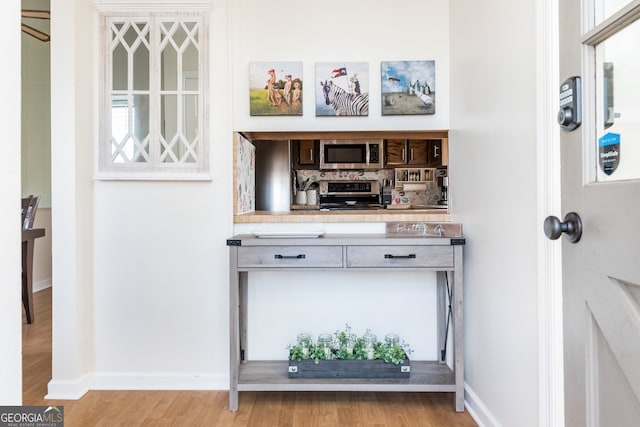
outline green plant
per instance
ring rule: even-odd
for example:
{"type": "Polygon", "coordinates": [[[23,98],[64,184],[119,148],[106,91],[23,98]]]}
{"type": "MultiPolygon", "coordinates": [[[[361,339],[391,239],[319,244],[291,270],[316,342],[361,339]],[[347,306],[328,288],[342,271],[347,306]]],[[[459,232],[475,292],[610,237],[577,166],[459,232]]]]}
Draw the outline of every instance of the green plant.
{"type": "Polygon", "coordinates": [[[403,342],[402,344],[392,343],[379,343],[375,350],[375,358],[384,360],[386,363],[391,362],[395,364],[399,364],[403,363],[408,356],[412,351],[407,344],[403,342]]]}
{"type": "MultiPolygon", "coordinates": [[[[368,348],[364,338],[353,334],[350,326],[346,324],[344,330],[335,332],[333,340],[329,348],[319,343],[309,343],[309,347],[299,344],[288,346],[289,352],[289,360],[299,361],[311,359],[317,364],[322,360],[365,360],[370,359],[370,349],[368,348]]],[[[412,351],[407,343],[389,343],[375,342],[373,345],[373,358],[383,360],[387,363],[402,364],[412,351]]],[[[370,330],[368,328],[365,335],[370,334],[370,330]]]]}
{"type": "Polygon", "coordinates": [[[321,360],[331,360],[336,358],[331,348],[327,351],[321,344],[316,343],[312,348],[309,358],[314,360],[317,365],[321,360]]]}
{"type": "Polygon", "coordinates": [[[289,351],[289,359],[292,360],[299,361],[307,359],[309,354],[308,350],[304,350],[302,345],[298,344],[299,345],[290,346],[288,347],[289,351]]]}

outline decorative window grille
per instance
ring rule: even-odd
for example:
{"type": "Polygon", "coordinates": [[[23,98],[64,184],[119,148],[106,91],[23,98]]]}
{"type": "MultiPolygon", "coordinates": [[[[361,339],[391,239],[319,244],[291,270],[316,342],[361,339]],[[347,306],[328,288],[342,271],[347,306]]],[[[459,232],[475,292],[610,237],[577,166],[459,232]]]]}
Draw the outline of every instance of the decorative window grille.
{"type": "Polygon", "coordinates": [[[187,13],[182,15],[159,16],[105,17],[105,63],[104,96],[99,163],[99,176],[104,178],[127,179],[208,179],[208,145],[206,137],[206,115],[204,101],[207,74],[203,72],[206,60],[205,37],[205,20],[201,13],[187,13]]]}

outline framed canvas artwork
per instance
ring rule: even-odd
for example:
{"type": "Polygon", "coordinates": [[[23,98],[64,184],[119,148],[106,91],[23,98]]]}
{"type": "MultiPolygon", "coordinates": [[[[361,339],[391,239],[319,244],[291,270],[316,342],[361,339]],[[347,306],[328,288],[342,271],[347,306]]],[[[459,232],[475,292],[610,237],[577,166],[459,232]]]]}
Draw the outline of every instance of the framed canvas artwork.
{"type": "Polygon", "coordinates": [[[369,108],[369,79],[368,62],[325,62],[316,64],[315,100],[316,110],[316,116],[368,116],[369,108]]]}
{"type": "Polygon", "coordinates": [[[436,114],[435,60],[419,60],[417,61],[382,61],[381,66],[381,115],[421,115],[436,114]]]}
{"type": "Polygon", "coordinates": [[[249,66],[249,76],[250,116],[302,116],[303,112],[302,99],[303,86],[302,77],[302,62],[277,62],[251,62],[249,66]]]}

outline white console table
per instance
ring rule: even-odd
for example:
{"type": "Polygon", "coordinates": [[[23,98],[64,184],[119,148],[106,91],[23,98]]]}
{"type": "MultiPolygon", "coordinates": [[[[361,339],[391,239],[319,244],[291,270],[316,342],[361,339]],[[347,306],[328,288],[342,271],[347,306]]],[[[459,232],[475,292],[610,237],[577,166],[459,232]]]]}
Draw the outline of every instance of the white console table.
{"type": "Polygon", "coordinates": [[[337,234],[318,237],[290,238],[258,238],[252,235],[237,235],[227,240],[230,252],[230,381],[229,406],[231,411],[238,410],[238,392],[243,391],[356,391],[413,392],[450,392],[454,394],[455,411],[464,411],[463,318],[463,238],[372,235],[349,235],[337,234]],[[406,269],[422,271],[437,271],[438,350],[443,349],[442,357],[435,361],[411,361],[411,378],[395,379],[321,378],[288,378],[288,361],[247,361],[247,307],[248,273],[254,271],[295,270],[328,271],[357,270],[387,270],[406,269]],[[443,361],[446,348],[449,314],[451,314],[453,363],[453,370],[443,361]]]}

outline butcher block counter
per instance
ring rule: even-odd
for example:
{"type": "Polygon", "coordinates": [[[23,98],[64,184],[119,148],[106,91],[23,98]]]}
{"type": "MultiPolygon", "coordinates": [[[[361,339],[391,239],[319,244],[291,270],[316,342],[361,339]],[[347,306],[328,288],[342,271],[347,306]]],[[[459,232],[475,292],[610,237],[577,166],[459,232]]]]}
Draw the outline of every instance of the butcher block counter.
{"type": "Polygon", "coordinates": [[[399,210],[375,209],[373,210],[356,210],[322,211],[315,210],[278,212],[270,211],[257,211],[244,214],[238,214],[234,215],[234,223],[306,223],[310,222],[327,223],[344,223],[357,222],[361,223],[372,222],[398,222],[402,221],[421,222],[447,222],[451,220],[451,215],[444,209],[413,209],[399,210]]]}

